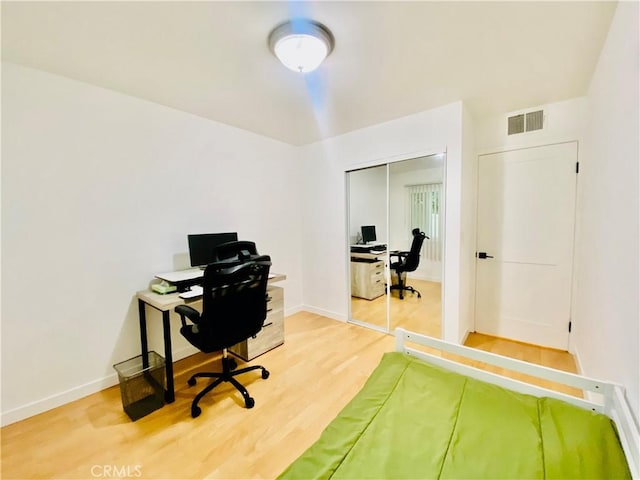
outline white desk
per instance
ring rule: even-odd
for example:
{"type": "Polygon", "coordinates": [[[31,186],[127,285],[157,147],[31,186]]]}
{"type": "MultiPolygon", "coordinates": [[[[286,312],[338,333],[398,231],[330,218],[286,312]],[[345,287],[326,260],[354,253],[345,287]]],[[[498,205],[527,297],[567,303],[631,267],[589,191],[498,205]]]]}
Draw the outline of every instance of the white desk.
{"type": "Polygon", "coordinates": [[[350,252],[351,258],[358,258],[374,260],[385,260],[387,253],[387,251],[382,251],[378,252],[350,252]]]}
{"type": "Polygon", "coordinates": [[[200,268],[193,268],[189,269],[176,271],[158,274],[157,273],[156,278],[172,283],[175,283],[202,278],[204,274],[204,270],[200,268]]]}
{"type": "MultiPolygon", "coordinates": [[[[141,341],[141,348],[144,368],[148,368],[148,347],[146,317],[146,306],[152,307],[162,312],[164,348],[165,359],[166,379],[167,385],[165,393],[165,402],[172,403],[175,399],[175,395],[171,338],[170,323],[170,313],[176,306],[185,304],[196,307],[201,305],[202,299],[201,297],[186,300],[179,297],[179,293],[161,294],[148,290],[137,292],[138,303],[141,341]]],[[[286,275],[282,274],[271,274],[268,283],[275,283],[286,279],[286,275]]]]}

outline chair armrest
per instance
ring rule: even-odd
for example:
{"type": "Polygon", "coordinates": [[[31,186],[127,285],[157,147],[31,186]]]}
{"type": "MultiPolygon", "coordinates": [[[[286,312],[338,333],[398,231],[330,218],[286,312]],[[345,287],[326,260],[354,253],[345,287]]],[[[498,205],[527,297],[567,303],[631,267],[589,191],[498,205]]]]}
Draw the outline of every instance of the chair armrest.
{"type": "Polygon", "coordinates": [[[182,326],[186,326],[185,316],[190,319],[193,324],[198,324],[200,319],[200,313],[196,310],[189,306],[185,305],[179,305],[175,307],[175,312],[179,314],[181,318],[182,326]]]}
{"type": "Polygon", "coordinates": [[[392,257],[396,257],[401,258],[405,257],[409,255],[409,252],[407,251],[391,251],[393,252],[389,252],[389,256],[392,257]]]}

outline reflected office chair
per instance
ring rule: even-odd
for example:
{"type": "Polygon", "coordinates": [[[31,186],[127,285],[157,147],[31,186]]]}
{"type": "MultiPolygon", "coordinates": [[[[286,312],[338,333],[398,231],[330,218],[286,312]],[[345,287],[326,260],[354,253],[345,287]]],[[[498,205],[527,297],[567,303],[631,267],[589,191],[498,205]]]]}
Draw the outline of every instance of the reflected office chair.
{"type": "Polygon", "coordinates": [[[399,295],[400,299],[404,298],[403,291],[409,291],[416,294],[421,298],[421,293],[412,287],[406,285],[406,273],[415,271],[419,265],[420,257],[420,251],[424,240],[429,238],[418,228],[412,229],[413,238],[410,251],[406,252],[390,252],[390,268],[396,272],[398,280],[397,284],[391,285],[390,290],[399,290],[399,295]],[[394,256],[396,259],[394,262],[394,256]]]}
{"type": "Polygon", "coordinates": [[[267,314],[267,283],[271,263],[269,255],[240,258],[231,266],[212,263],[205,268],[203,280],[203,308],[201,313],[186,305],[179,305],[174,309],[181,316],[182,326],[180,332],[190,343],[206,354],[222,350],[222,372],[200,372],[193,375],[188,381],[190,386],[196,385],[196,377],[212,378],[211,383],[194,397],[191,408],[191,414],[194,418],[200,415],[201,411],[198,403],[205,395],[222,382],[229,382],[242,394],[246,408],[252,408],[255,402],[244,386],[233,377],[257,369],[262,370],[262,378],[267,379],[270,373],[262,366],[257,365],[235,370],[237,364],[233,358],[228,357],[228,348],[255,335],[261,330],[267,314]],[[193,323],[188,325],[186,319],[193,323]]]}

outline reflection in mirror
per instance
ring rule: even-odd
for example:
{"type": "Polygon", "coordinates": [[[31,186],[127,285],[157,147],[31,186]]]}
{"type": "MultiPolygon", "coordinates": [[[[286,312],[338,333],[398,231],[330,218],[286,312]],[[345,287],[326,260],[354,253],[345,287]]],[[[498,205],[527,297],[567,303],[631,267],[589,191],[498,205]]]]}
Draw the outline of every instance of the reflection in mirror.
{"type": "Polygon", "coordinates": [[[442,327],[442,292],[444,229],[444,154],[439,154],[389,164],[389,252],[391,287],[389,298],[390,326],[391,331],[398,327],[440,338],[442,327]]]}
{"type": "Polygon", "coordinates": [[[364,324],[373,328],[388,331],[387,308],[387,301],[385,293],[385,267],[387,230],[387,165],[348,172],[349,210],[349,236],[351,291],[351,321],[364,324]]]}

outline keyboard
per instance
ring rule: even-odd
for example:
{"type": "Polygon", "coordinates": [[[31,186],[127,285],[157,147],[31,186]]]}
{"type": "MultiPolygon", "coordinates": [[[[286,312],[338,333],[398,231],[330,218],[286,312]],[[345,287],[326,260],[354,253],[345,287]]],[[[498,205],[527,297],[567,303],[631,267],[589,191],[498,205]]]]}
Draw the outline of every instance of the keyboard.
{"type": "Polygon", "coordinates": [[[179,294],[179,297],[185,299],[189,299],[199,297],[203,295],[203,287],[198,285],[194,285],[196,286],[192,286],[190,290],[179,294]]]}

